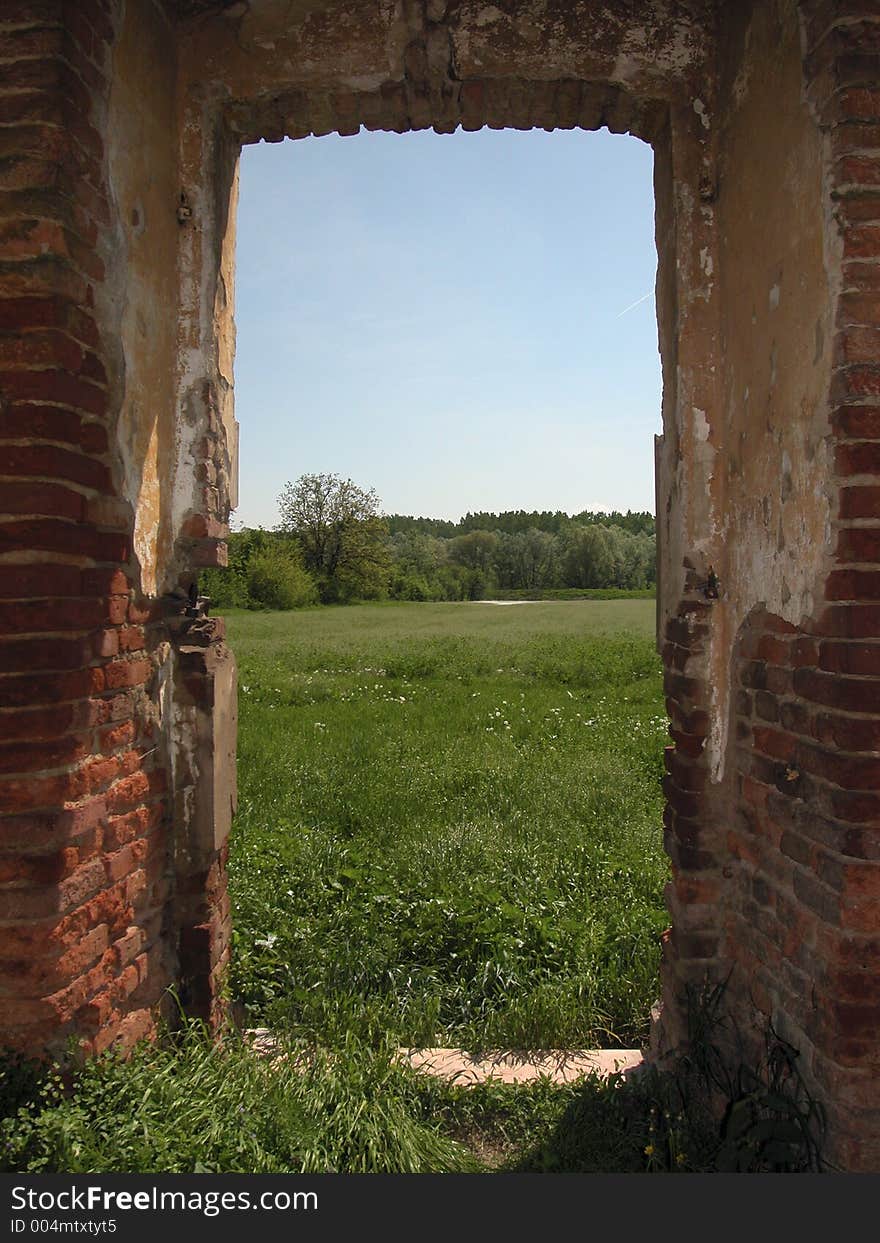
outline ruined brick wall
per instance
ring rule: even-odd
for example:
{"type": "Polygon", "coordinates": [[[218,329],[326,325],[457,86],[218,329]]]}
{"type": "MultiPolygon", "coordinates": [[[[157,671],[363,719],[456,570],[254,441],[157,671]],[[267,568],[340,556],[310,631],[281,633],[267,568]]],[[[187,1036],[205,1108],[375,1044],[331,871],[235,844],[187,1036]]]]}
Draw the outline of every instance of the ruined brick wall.
{"type": "MultiPolygon", "coordinates": [[[[131,28],[157,42],[174,70],[172,28],[156,5],[127,6],[110,0],[6,0],[0,7],[0,536],[0,1000],[4,1042],[29,1050],[61,1048],[72,1033],[96,1051],[120,1037],[127,1043],[150,1031],[173,983],[197,1012],[209,1013],[228,941],[223,848],[214,831],[173,833],[175,801],[195,798],[210,812],[214,791],[212,715],[218,676],[224,705],[234,694],[233,667],[223,647],[221,622],[194,629],[179,618],[181,603],[162,594],[181,584],[161,568],[171,557],[164,493],[173,456],[177,197],[165,204],[143,172],[151,141],[157,169],[174,145],[150,111],[163,107],[160,80],[131,106],[113,75],[121,56],[143,57],[131,28]],[[155,255],[163,240],[171,253],[163,273],[155,255]],[[164,353],[157,324],[168,324],[164,353]]],[[[190,531],[180,536],[192,560],[201,547],[190,531]]]]}
{"type": "Polygon", "coordinates": [[[878,417],[880,20],[868,0],[747,0],[743,2],[524,0],[501,8],[456,0],[291,5],[288,1],[0,0],[0,361],[0,998],[6,1042],[55,1049],[73,1032],[92,1050],[151,1031],[173,985],[190,1011],[216,1018],[229,946],[226,847],[234,798],[235,668],[219,623],[186,606],[199,566],[222,562],[238,447],[233,405],[235,200],[241,143],[366,129],[601,128],[633,133],[654,145],[664,435],[657,440],[658,622],[670,719],[664,839],[672,864],[657,1054],[686,1038],[689,996],[706,979],[725,980],[745,1056],[756,1057],[769,1025],[797,1048],[811,1089],[829,1112],[828,1158],[842,1169],[880,1169],[880,1102],[877,1098],[880,735],[876,679],[880,668],[878,417]],[[705,591],[712,568],[722,583],[717,599],[705,591]]]}
{"type": "Polygon", "coordinates": [[[116,6],[101,0],[0,5],[0,58],[2,297],[0,304],[0,469],[4,520],[0,528],[0,670],[0,851],[1,1002],[6,1040],[33,1049],[73,1031],[98,1050],[122,1030],[131,1039],[150,1028],[149,1009],[171,977],[160,932],[165,918],[166,783],[153,722],[153,674],[145,612],[132,595],[130,510],[119,498],[114,447],[115,404],[110,343],[97,310],[111,246],[112,214],[107,185],[106,127],[116,6]]]}
{"type": "Polygon", "coordinates": [[[709,417],[704,438],[720,491],[721,543],[714,565],[723,583],[718,601],[704,596],[705,568],[693,574],[691,599],[667,625],[664,654],[675,750],[667,753],[668,846],[676,867],[670,898],[673,926],[663,965],[669,1042],[682,1039],[688,999],[704,980],[728,980],[725,1004],[736,1025],[724,1035],[731,1060],[758,1061],[767,1033],[791,1042],[807,1087],[828,1113],[827,1162],[842,1169],[880,1169],[880,1100],[876,1079],[880,908],[878,675],[877,506],[877,317],[877,92],[880,27],[874,5],[767,3],[728,10],[718,34],[717,273],[720,289],[720,379],[715,418],[709,417]]]}

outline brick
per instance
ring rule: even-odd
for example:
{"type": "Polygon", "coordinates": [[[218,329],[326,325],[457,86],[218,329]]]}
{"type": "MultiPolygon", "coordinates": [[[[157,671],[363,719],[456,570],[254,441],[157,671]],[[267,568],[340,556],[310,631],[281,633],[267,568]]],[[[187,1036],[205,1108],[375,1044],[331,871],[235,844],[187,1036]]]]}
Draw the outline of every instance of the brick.
{"type": "Polygon", "coordinates": [[[812,876],[797,869],[794,874],[793,882],[795,895],[803,904],[813,911],[826,923],[833,925],[840,925],[840,913],[839,900],[832,890],[822,884],[812,876]]]}
{"type": "Polygon", "coordinates": [[[831,571],[826,582],[825,597],[829,601],[841,600],[866,601],[880,599],[880,571],[853,569],[831,571]]]}
{"type": "Polygon", "coordinates": [[[870,486],[843,487],[840,491],[840,516],[842,520],[853,519],[880,519],[880,487],[870,486]]]}
{"type": "Polygon", "coordinates": [[[40,370],[20,371],[0,371],[0,391],[7,401],[30,401],[55,403],[93,415],[105,415],[107,411],[107,394],[104,388],[61,369],[48,368],[40,370]]]}
{"type": "Polygon", "coordinates": [[[81,710],[87,701],[82,704],[55,705],[51,708],[26,708],[18,710],[8,709],[0,711],[0,742],[15,741],[48,740],[60,737],[77,727],[89,725],[87,714],[81,710]]]}
{"type": "Polygon", "coordinates": [[[821,741],[835,746],[844,751],[880,751],[880,719],[869,719],[824,713],[817,716],[815,724],[815,736],[821,741]]]}
{"type": "Polygon", "coordinates": [[[775,664],[787,664],[789,659],[790,647],[788,642],[774,634],[766,634],[761,636],[757,646],[756,654],[759,660],[775,664]]]}
{"type": "Polygon", "coordinates": [[[60,673],[29,673],[25,675],[0,675],[0,700],[5,708],[26,707],[52,703],[61,703],[67,700],[80,700],[105,689],[106,681],[103,670],[97,666],[85,669],[60,673]]]}
{"type": "Polygon", "coordinates": [[[665,747],[664,756],[664,761],[666,769],[680,790],[698,792],[705,788],[707,777],[705,765],[693,762],[674,746],[665,747]]]}
{"type": "Polygon", "coordinates": [[[796,702],[784,702],[780,705],[779,714],[779,721],[783,729],[795,734],[807,734],[811,732],[812,720],[809,708],[804,704],[796,702]]]}
{"type": "Polygon", "coordinates": [[[767,675],[766,664],[762,661],[749,661],[742,665],[740,672],[740,679],[743,686],[751,689],[762,690],[766,689],[766,679],[767,675]]]}
{"type": "Polygon", "coordinates": [[[796,739],[781,731],[764,727],[755,726],[752,731],[752,737],[755,748],[771,758],[790,761],[794,756],[796,748],[796,739]]]}
{"type": "Polygon", "coordinates": [[[839,530],[836,555],[841,562],[860,563],[880,563],[880,528],[858,527],[846,527],[839,530]]]}
{"type": "Polygon", "coordinates": [[[856,675],[880,675],[880,643],[872,644],[847,641],[824,641],[820,647],[819,668],[824,671],[856,675]]]}
{"type": "Polygon", "coordinates": [[[148,660],[116,660],[104,666],[105,682],[107,689],[117,689],[124,687],[141,685],[148,680],[152,672],[152,663],[148,660]]]}
{"type": "Polygon", "coordinates": [[[7,672],[18,673],[30,669],[41,671],[52,669],[64,670],[80,668],[87,654],[88,644],[80,638],[39,637],[0,641],[0,673],[7,672]]]}
{"type": "Polygon", "coordinates": [[[839,442],[835,451],[835,469],[838,474],[845,477],[866,474],[880,475],[880,445],[872,441],[839,442]]]}
{"type": "Polygon", "coordinates": [[[17,774],[58,768],[76,763],[84,758],[89,752],[87,740],[83,736],[69,735],[63,738],[41,739],[0,743],[0,774],[17,774]]]}
{"type": "Polygon", "coordinates": [[[128,537],[121,534],[96,531],[89,526],[60,519],[46,518],[29,518],[0,523],[0,554],[12,550],[29,549],[91,558],[97,561],[127,561],[129,553],[128,537]]]}
{"type": "Polygon", "coordinates": [[[880,322],[880,292],[873,290],[865,290],[847,288],[841,293],[838,304],[838,325],[843,326],[856,325],[873,326],[880,322]]]}
{"type": "Polygon", "coordinates": [[[836,818],[856,824],[868,824],[880,821],[880,796],[872,792],[841,790],[832,790],[830,798],[831,811],[836,818]]]}
{"type": "Polygon", "coordinates": [[[25,295],[18,297],[0,297],[0,332],[20,333],[28,329],[39,329],[56,328],[65,332],[80,342],[94,348],[99,342],[98,330],[94,320],[83,307],[70,299],[55,292],[48,296],[25,295]]]}
{"type": "MultiPolygon", "coordinates": [[[[20,440],[33,442],[46,441],[62,442],[92,456],[104,455],[108,449],[107,431],[103,423],[62,407],[41,405],[33,403],[16,403],[0,409],[0,439],[20,440]]],[[[8,451],[4,445],[4,455],[8,451]]]]}
{"type": "Polygon", "coordinates": [[[127,595],[130,588],[129,581],[123,569],[110,567],[106,568],[96,567],[83,570],[81,577],[82,595],[127,595]]]}
{"type": "MultiPolygon", "coordinates": [[[[880,328],[854,325],[844,329],[836,335],[834,345],[835,364],[876,363],[880,355],[880,328]]],[[[854,439],[875,438],[880,434],[878,430],[877,407],[872,404],[867,406],[848,405],[840,406],[832,413],[832,427],[840,437],[854,439]]],[[[880,224],[873,226],[880,231],[880,224]]]]}
{"type": "Polygon", "coordinates": [[[83,518],[84,500],[82,494],[60,485],[30,481],[26,482],[8,482],[3,484],[2,502],[5,513],[11,515],[49,516],[65,518],[74,521],[79,521],[83,518]]]}
{"type": "Polygon", "coordinates": [[[53,445],[39,444],[23,445],[4,445],[2,470],[4,475],[65,480],[101,491],[111,491],[110,473],[107,464],[92,457],[53,445]]]}
{"type": "MultiPolygon", "coordinates": [[[[834,412],[831,425],[840,440],[873,440],[880,439],[880,405],[841,405],[834,412]]],[[[871,338],[880,335],[871,331],[871,338]]],[[[869,331],[863,328],[859,330],[864,333],[869,331]]]]}
{"type": "Polygon", "coordinates": [[[872,604],[853,604],[851,605],[832,605],[825,608],[817,619],[816,630],[820,634],[845,638],[858,639],[880,638],[880,605],[872,604]]]}

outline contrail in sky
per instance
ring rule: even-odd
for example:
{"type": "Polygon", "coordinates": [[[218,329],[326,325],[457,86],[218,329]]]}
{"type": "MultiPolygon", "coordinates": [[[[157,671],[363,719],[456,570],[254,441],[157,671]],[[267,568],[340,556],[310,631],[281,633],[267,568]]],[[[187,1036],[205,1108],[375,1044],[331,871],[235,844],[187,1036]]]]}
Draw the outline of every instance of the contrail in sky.
{"type": "Polygon", "coordinates": [[[619,318],[652,297],[654,291],[652,290],[647,293],[621,311],[616,317],[619,318]]]}

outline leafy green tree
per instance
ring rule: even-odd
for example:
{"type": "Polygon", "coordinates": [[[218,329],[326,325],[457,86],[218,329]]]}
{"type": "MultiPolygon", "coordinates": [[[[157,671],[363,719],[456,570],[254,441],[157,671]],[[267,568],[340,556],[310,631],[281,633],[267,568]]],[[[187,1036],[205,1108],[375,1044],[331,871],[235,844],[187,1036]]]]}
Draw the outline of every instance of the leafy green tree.
{"type": "Polygon", "coordinates": [[[469,569],[479,571],[488,578],[492,574],[498,545],[498,538],[492,531],[476,529],[466,534],[455,537],[449,544],[449,555],[452,560],[469,569]]]}
{"type": "Polygon", "coordinates": [[[314,580],[303,566],[300,552],[296,544],[286,540],[283,545],[276,543],[255,554],[251,559],[248,566],[247,579],[250,598],[256,604],[268,609],[288,610],[317,603],[318,593],[314,580]]]}
{"type": "Polygon", "coordinates": [[[375,491],[362,489],[351,480],[332,474],[304,474],[295,483],[287,482],[279,498],[280,530],[295,537],[302,552],[304,564],[317,583],[321,598],[325,602],[382,596],[387,588],[390,566],[387,528],[379,513],[379,499],[375,491]]]}
{"type": "Polygon", "coordinates": [[[614,568],[614,552],[607,528],[598,524],[591,524],[586,526],[573,526],[568,535],[564,557],[564,574],[567,585],[582,588],[593,588],[613,585],[614,568]]]}

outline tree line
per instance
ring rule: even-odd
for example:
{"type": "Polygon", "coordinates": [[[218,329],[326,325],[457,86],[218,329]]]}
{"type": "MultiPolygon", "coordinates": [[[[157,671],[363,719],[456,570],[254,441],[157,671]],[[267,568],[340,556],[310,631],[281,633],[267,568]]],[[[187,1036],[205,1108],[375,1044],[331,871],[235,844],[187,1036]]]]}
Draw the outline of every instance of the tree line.
{"type": "Polygon", "coordinates": [[[656,562],[654,517],[647,512],[566,514],[561,511],[518,511],[469,513],[456,523],[431,518],[381,514],[378,495],[336,475],[304,475],[285,486],[279,498],[280,521],[275,530],[247,529],[230,534],[228,568],[204,571],[200,586],[216,607],[295,608],[311,604],[383,599],[434,601],[480,599],[497,592],[543,592],[558,589],[646,589],[655,586],[656,562]]]}

